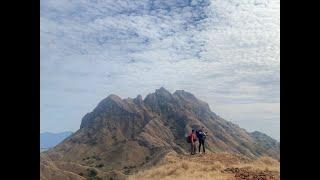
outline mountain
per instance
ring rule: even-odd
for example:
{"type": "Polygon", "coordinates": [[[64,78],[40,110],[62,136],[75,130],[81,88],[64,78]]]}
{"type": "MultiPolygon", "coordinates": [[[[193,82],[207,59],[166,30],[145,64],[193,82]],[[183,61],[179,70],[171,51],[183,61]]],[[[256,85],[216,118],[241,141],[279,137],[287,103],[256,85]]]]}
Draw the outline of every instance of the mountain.
{"type": "Polygon", "coordinates": [[[40,148],[42,148],[47,149],[55,146],[59,143],[64,139],[66,138],[72,134],[72,132],[68,131],[66,132],[54,133],[48,132],[40,133],[40,148]]]}
{"type": "Polygon", "coordinates": [[[183,90],[178,90],[172,93],[163,88],[159,88],[153,93],[147,95],[144,99],[139,95],[135,98],[129,98],[123,99],[116,95],[110,95],[101,101],[92,112],[86,114],[83,118],[79,130],[67,138],[59,144],[46,152],[41,154],[43,162],[41,165],[41,172],[46,172],[50,169],[55,169],[45,165],[53,161],[58,170],[59,169],[79,175],[88,176],[87,171],[94,172],[95,176],[105,178],[116,177],[120,179],[139,170],[148,168],[158,163],[164,156],[170,152],[178,154],[188,154],[190,145],[186,143],[185,136],[194,128],[204,127],[208,134],[206,141],[208,151],[215,152],[226,152],[234,154],[241,154],[252,159],[263,156],[268,156],[278,160],[280,159],[280,143],[268,136],[258,132],[249,133],[237,125],[223,119],[210,110],[209,105],[205,102],[198,99],[192,94],[183,90]]]}
{"type": "MultiPolygon", "coordinates": [[[[256,131],[251,133],[250,132],[251,136],[255,139],[255,146],[257,153],[259,153],[263,151],[263,150],[267,150],[266,154],[271,155],[269,156],[275,157],[278,159],[280,159],[279,155],[280,153],[280,143],[276,140],[272,138],[265,134],[258,131],[256,131]]],[[[262,155],[261,153],[260,155],[262,155]]]]}

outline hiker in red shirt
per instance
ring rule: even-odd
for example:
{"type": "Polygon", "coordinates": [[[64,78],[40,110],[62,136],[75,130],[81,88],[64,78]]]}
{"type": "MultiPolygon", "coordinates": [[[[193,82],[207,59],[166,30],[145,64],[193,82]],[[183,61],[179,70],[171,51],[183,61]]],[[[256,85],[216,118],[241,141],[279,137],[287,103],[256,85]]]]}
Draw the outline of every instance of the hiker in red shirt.
{"type": "Polygon", "coordinates": [[[190,135],[189,135],[191,143],[190,142],[191,146],[191,155],[194,155],[196,152],[196,144],[195,143],[197,139],[196,134],[194,129],[192,129],[192,131],[190,135]]]}

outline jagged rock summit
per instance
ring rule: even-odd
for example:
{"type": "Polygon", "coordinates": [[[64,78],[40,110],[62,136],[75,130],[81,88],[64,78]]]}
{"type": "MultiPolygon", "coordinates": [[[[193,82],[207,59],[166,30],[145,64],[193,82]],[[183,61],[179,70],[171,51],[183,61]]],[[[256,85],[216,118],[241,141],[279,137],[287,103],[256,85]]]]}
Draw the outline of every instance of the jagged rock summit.
{"type": "Polygon", "coordinates": [[[107,177],[110,173],[130,174],[132,171],[153,165],[168,152],[183,154],[189,152],[189,146],[185,141],[185,136],[194,128],[204,127],[208,132],[208,136],[206,143],[208,151],[219,152],[239,153],[246,156],[253,158],[261,156],[269,156],[279,160],[280,158],[280,143],[271,138],[266,135],[256,132],[250,133],[236,125],[220,117],[211,111],[208,104],[198,99],[191,93],[181,90],[171,93],[162,87],[144,98],[140,95],[133,99],[131,98],[123,99],[116,95],[110,95],[99,103],[94,110],[83,117],[80,128],[77,132],[52,149],[44,153],[47,158],[57,162],[70,162],[88,167],[96,167],[100,166],[99,171],[107,177]]]}

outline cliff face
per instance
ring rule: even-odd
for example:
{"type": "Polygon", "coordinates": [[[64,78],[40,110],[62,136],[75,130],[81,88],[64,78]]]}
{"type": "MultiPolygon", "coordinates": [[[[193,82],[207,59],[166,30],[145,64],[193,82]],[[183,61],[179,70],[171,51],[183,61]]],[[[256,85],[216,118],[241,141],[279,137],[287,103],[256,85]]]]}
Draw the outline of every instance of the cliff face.
{"type": "Polygon", "coordinates": [[[51,160],[58,161],[69,161],[92,167],[99,166],[100,170],[105,171],[120,171],[126,174],[138,169],[152,165],[161,157],[168,152],[185,153],[189,151],[189,145],[185,141],[185,136],[194,128],[204,127],[208,132],[206,143],[208,150],[216,152],[223,151],[234,153],[240,153],[249,157],[254,157],[266,155],[278,159],[280,158],[280,144],[268,136],[257,133],[249,133],[238,126],[221,118],[211,111],[208,104],[198,99],[190,93],[180,90],[176,91],[172,94],[163,88],[161,88],[146,96],[144,101],[140,95],[133,99],[129,98],[123,99],[115,95],[111,95],[100,102],[94,110],[84,116],[79,130],[54,148],[46,153],[51,160]]]}

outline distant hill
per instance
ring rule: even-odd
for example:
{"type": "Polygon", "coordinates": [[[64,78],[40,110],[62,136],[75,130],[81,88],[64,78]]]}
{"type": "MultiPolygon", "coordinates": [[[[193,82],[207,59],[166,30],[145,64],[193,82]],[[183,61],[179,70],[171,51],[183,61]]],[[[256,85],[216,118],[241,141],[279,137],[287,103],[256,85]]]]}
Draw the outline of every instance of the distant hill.
{"type": "Polygon", "coordinates": [[[67,132],[55,133],[48,132],[40,133],[40,148],[43,149],[47,149],[55,146],[66,138],[72,134],[72,132],[68,131],[67,132]]]}
{"type": "Polygon", "coordinates": [[[198,99],[192,94],[183,90],[178,90],[172,93],[163,88],[161,88],[143,98],[139,95],[135,98],[129,98],[123,99],[115,95],[110,95],[101,101],[94,110],[83,117],[80,129],[55,147],[41,154],[42,156],[41,172],[43,177],[50,172],[59,169],[63,172],[71,172],[78,175],[81,174],[79,178],[87,176],[87,171],[93,172],[98,176],[108,180],[111,177],[119,179],[124,178],[129,175],[142,169],[151,167],[158,163],[165,155],[171,152],[178,154],[188,154],[190,148],[184,137],[190,132],[192,128],[196,129],[202,127],[208,132],[208,136],[206,140],[207,151],[216,153],[223,152],[234,154],[240,154],[249,158],[253,159],[264,156],[268,156],[278,160],[280,159],[280,143],[265,134],[257,132],[251,133],[248,132],[237,125],[223,119],[210,110],[209,105],[205,102],[198,99]]]}

